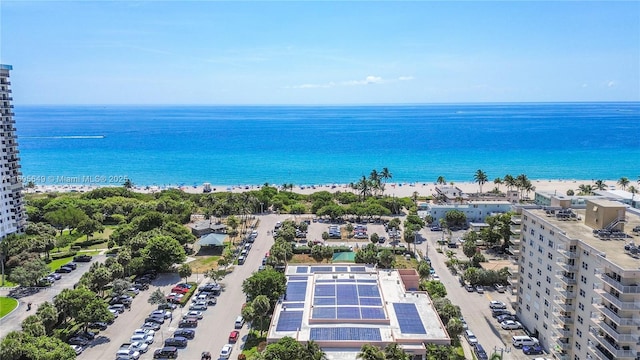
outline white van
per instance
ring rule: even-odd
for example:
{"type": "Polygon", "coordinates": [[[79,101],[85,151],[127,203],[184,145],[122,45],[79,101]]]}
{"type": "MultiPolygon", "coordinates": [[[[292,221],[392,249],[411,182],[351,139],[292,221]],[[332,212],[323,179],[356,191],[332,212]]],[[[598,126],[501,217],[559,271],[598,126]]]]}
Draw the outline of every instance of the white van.
{"type": "Polygon", "coordinates": [[[537,339],[524,335],[526,336],[513,336],[512,338],[512,342],[513,346],[517,348],[521,348],[523,346],[531,346],[536,345],[539,343],[537,339]]]}
{"type": "Polygon", "coordinates": [[[243,265],[245,263],[246,257],[244,256],[239,256],[238,261],[238,265],[243,265]]]}
{"type": "Polygon", "coordinates": [[[245,322],[243,317],[242,316],[238,316],[235,321],[234,326],[235,329],[239,329],[243,327],[244,323],[245,322]]]}

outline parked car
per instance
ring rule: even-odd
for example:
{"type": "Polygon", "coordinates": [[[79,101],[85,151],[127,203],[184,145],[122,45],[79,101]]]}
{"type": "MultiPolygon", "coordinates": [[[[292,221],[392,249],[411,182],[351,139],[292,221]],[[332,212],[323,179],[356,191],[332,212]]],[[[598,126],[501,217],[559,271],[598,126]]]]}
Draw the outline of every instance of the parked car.
{"type": "Polygon", "coordinates": [[[484,289],[483,286],[479,285],[477,286],[476,287],[476,292],[480,294],[483,294],[484,293],[484,289]]]}
{"type": "Polygon", "coordinates": [[[187,346],[187,339],[182,337],[172,337],[174,338],[170,338],[166,339],[164,343],[165,347],[172,346],[172,347],[183,348],[187,346]]]}
{"type": "Polygon", "coordinates": [[[543,348],[539,345],[533,345],[531,346],[523,346],[522,349],[525,355],[532,355],[543,354],[544,352],[543,348]]]}
{"type": "Polygon", "coordinates": [[[505,303],[503,302],[493,300],[492,302],[491,300],[489,307],[492,309],[506,309],[507,307],[505,303]]]}
{"type": "Polygon", "coordinates": [[[183,317],[183,319],[190,318],[188,317],[193,317],[199,320],[203,318],[203,314],[202,311],[188,311],[183,317]]]}
{"type": "Polygon", "coordinates": [[[96,334],[90,331],[79,331],[72,335],[71,337],[79,337],[84,338],[90,341],[95,339],[96,334]]]}
{"type": "Polygon", "coordinates": [[[54,271],[57,273],[69,273],[73,270],[71,268],[62,266],[54,271]]]}
{"type": "Polygon", "coordinates": [[[239,331],[234,330],[233,332],[232,330],[229,336],[229,343],[233,343],[237,342],[237,341],[239,337],[239,331]]]}
{"type": "Polygon", "coordinates": [[[197,327],[198,323],[198,322],[191,319],[183,319],[185,320],[181,320],[178,325],[179,328],[193,328],[197,327]]]}
{"type": "Polygon", "coordinates": [[[75,351],[76,355],[80,355],[83,352],[84,348],[82,346],[78,345],[70,345],[73,350],[75,351]]]}
{"type": "Polygon", "coordinates": [[[465,285],[465,287],[466,291],[470,292],[474,292],[475,290],[475,289],[472,285],[469,284],[465,285]]]}
{"type": "Polygon", "coordinates": [[[150,322],[160,324],[164,324],[165,320],[165,318],[161,316],[150,316],[145,319],[145,322],[150,322]]]}
{"type": "Polygon", "coordinates": [[[523,327],[522,326],[519,322],[511,320],[506,320],[501,323],[501,327],[506,330],[513,330],[520,329],[523,327]]]}
{"type": "Polygon", "coordinates": [[[177,307],[177,305],[172,303],[166,303],[162,304],[159,304],[158,306],[158,310],[175,310],[177,307]]]}
{"type": "Polygon", "coordinates": [[[504,309],[492,309],[492,315],[495,319],[496,318],[501,315],[511,314],[508,310],[504,309]]]}
{"type": "Polygon", "coordinates": [[[498,284],[494,284],[494,287],[496,291],[500,293],[504,293],[505,291],[505,287],[502,285],[498,284]]]}
{"type": "Polygon", "coordinates": [[[57,281],[58,279],[59,281],[62,277],[59,273],[55,273],[55,272],[50,274],[46,277],[50,277],[57,281]]]}
{"type": "Polygon", "coordinates": [[[149,285],[146,283],[135,283],[131,286],[139,290],[145,290],[149,289],[149,285]]]}
{"type": "Polygon", "coordinates": [[[71,337],[67,342],[68,344],[73,345],[85,346],[91,342],[87,339],[82,337],[71,337]]]}
{"type": "Polygon", "coordinates": [[[143,342],[148,344],[152,344],[154,341],[154,336],[151,335],[135,334],[130,338],[131,343],[132,342],[143,342]]]}
{"type": "Polygon", "coordinates": [[[68,263],[62,266],[67,267],[68,267],[72,269],[73,270],[75,270],[77,268],[77,264],[76,264],[72,262],[68,263]]]}
{"type": "Polygon", "coordinates": [[[233,349],[232,345],[228,344],[226,345],[224,345],[220,353],[220,358],[223,359],[229,359],[233,349]]]}
{"type": "Polygon", "coordinates": [[[172,359],[177,358],[178,354],[178,349],[175,347],[163,347],[163,348],[155,350],[153,358],[156,359],[172,359]]]}
{"type": "Polygon", "coordinates": [[[78,255],[73,257],[73,261],[76,262],[89,262],[92,260],[92,256],[90,255],[82,254],[84,255],[78,255]]]}
{"type": "Polygon", "coordinates": [[[152,311],[149,315],[151,317],[163,317],[166,319],[170,318],[172,317],[172,313],[171,311],[159,310],[154,310],[156,311],[152,311]]]}
{"type": "Polygon", "coordinates": [[[174,332],[173,336],[176,337],[182,337],[190,340],[195,338],[195,330],[191,329],[178,329],[174,332]]]}
{"type": "Polygon", "coordinates": [[[136,351],[140,352],[141,354],[147,352],[149,348],[149,345],[143,342],[134,342],[130,344],[129,348],[136,351]]]}
{"type": "Polygon", "coordinates": [[[131,359],[135,360],[140,358],[140,353],[137,351],[130,349],[119,349],[116,353],[116,358],[131,359]]]}
{"type": "Polygon", "coordinates": [[[465,330],[464,335],[468,342],[473,346],[478,343],[478,341],[475,335],[472,331],[468,330],[465,330]]]}
{"type": "Polygon", "coordinates": [[[152,322],[145,322],[141,327],[142,329],[147,330],[157,331],[161,328],[160,324],[152,322]]]}
{"type": "Polygon", "coordinates": [[[108,307],[109,310],[114,310],[120,313],[123,313],[125,310],[125,306],[122,304],[113,304],[108,307]]]}
{"type": "Polygon", "coordinates": [[[488,360],[488,356],[481,344],[477,343],[475,346],[474,351],[478,359],[479,360],[488,360]]]}
{"type": "Polygon", "coordinates": [[[517,321],[517,316],[512,314],[503,314],[505,315],[500,315],[495,318],[501,323],[508,320],[517,321]]]}
{"type": "Polygon", "coordinates": [[[94,322],[88,324],[88,328],[103,330],[106,330],[108,326],[109,325],[105,322],[94,322]]]}
{"type": "Polygon", "coordinates": [[[190,305],[189,309],[192,310],[207,310],[208,307],[206,303],[204,302],[197,302],[190,305]]]}
{"type": "Polygon", "coordinates": [[[139,329],[134,330],[134,335],[147,335],[154,336],[155,332],[154,330],[150,329],[145,329],[144,327],[139,329]]]}

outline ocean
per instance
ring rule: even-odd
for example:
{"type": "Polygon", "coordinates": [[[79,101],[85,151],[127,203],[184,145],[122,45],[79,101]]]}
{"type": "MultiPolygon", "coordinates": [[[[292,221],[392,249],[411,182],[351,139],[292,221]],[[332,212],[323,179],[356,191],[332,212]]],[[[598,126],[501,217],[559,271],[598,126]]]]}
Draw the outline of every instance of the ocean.
{"type": "Polygon", "coordinates": [[[441,175],[449,181],[472,181],[475,171],[482,168],[490,179],[524,173],[531,179],[615,179],[626,176],[634,181],[640,174],[640,103],[619,103],[468,104],[365,106],[15,106],[15,117],[24,182],[32,181],[38,185],[121,185],[126,177],[137,185],[193,185],[207,182],[218,185],[275,184],[313,185],[356,182],[362,175],[387,167],[394,176],[389,182],[433,182],[441,175]]]}

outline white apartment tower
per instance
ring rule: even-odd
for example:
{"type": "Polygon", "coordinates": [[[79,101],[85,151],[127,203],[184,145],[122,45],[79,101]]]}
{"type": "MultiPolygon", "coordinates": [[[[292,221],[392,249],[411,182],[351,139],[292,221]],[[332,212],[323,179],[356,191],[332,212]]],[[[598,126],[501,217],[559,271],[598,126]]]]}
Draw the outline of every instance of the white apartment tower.
{"type": "Polygon", "coordinates": [[[588,200],[582,209],[572,209],[570,202],[554,208],[521,209],[521,235],[519,253],[519,272],[516,283],[518,295],[516,309],[523,326],[539,339],[542,345],[558,359],[565,360],[601,359],[606,360],[640,360],[640,232],[640,215],[626,208],[624,204],[607,200],[588,200]]]}
{"type": "Polygon", "coordinates": [[[0,170],[2,181],[0,185],[0,240],[13,233],[22,233],[26,220],[21,192],[22,188],[21,175],[18,155],[16,130],[14,126],[15,122],[13,118],[14,114],[12,110],[13,109],[9,77],[12,69],[11,65],[6,65],[0,64],[0,139],[1,143],[0,166],[0,170]]]}

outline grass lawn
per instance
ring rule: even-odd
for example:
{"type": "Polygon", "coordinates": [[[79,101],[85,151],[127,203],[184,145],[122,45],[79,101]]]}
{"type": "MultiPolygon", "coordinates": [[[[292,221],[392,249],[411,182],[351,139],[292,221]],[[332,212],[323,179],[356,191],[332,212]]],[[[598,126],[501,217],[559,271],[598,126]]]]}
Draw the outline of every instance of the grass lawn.
{"type": "Polygon", "coordinates": [[[254,359],[261,352],[265,350],[266,344],[266,337],[258,337],[259,335],[258,331],[251,330],[247,337],[247,339],[243,349],[242,354],[246,355],[248,360],[254,359]]]}
{"type": "Polygon", "coordinates": [[[8,276],[6,274],[4,277],[4,284],[1,286],[8,287],[14,287],[18,285],[18,284],[12,282],[8,280],[8,276]]]}
{"type": "Polygon", "coordinates": [[[53,271],[54,271],[61,267],[61,266],[66,264],[72,261],[73,259],[73,257],[64,257],[66,258],[62,258],[54,260],[50,263],[48,265],[52,272],[53,271]]]}
{"type": "Polygon", "coordinates": [[[18,301],[12,298],[4,297],[0,297],[0,318],[4,317],[4,316],[10,312],[18,306],[18,301]]]}

